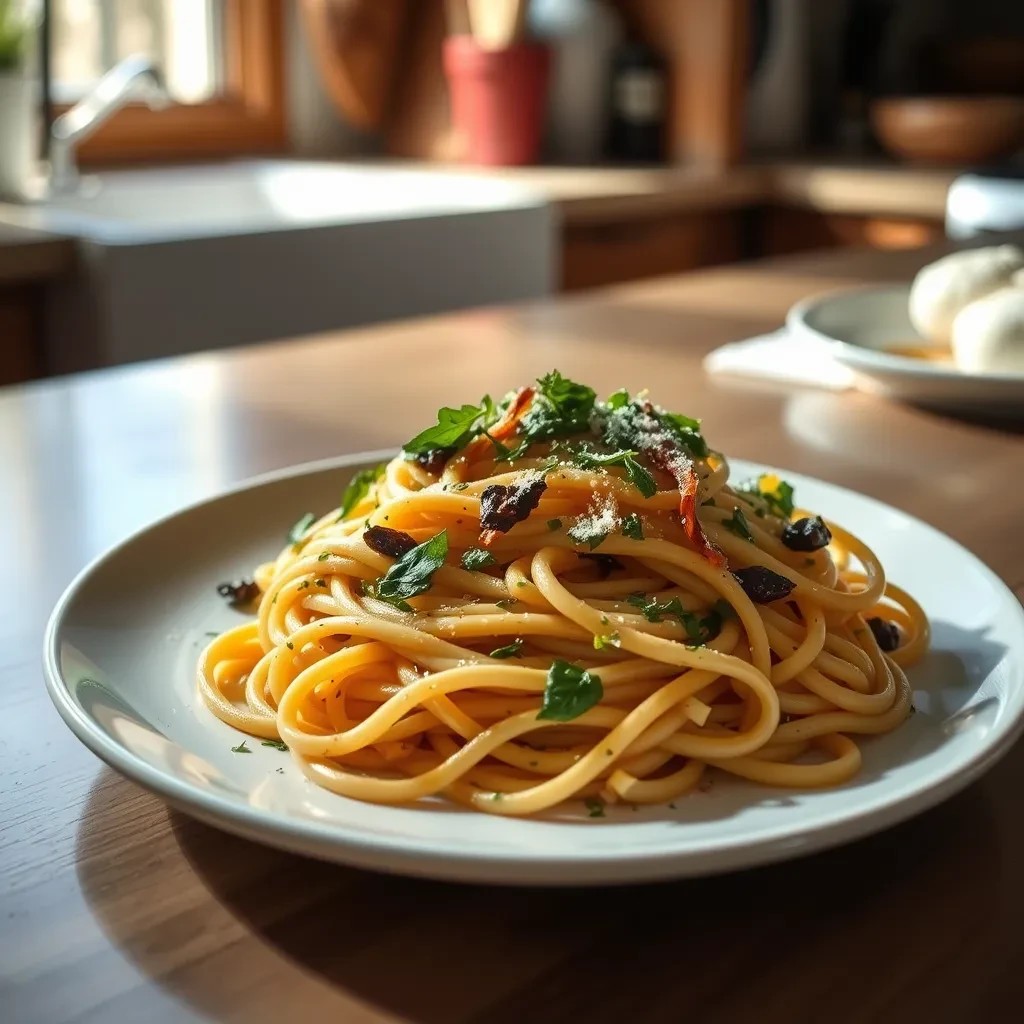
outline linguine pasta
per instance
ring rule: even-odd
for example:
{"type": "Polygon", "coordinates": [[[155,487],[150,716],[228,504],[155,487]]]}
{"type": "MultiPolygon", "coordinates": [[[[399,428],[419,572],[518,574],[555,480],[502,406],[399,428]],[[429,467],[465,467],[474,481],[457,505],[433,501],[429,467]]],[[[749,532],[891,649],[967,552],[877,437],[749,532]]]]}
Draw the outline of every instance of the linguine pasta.
{"type": "Polygon", "coordinates": [[[257,568],[258,617],[215,638],[203,652],[198,667],[199,692],[213,714],[252,737],[282,741],[310,780],[341,795],[378,803],[404,803],[438,795],[489,813],[530,816],[577,798],[597,817],[606,803],[662,804],[691,791],[712,769],[776,787],[832,787],[855,777],[861,764],[860,737],[896,729],[913,709],[904,668],[922,655],[928,644],[928,620],[910,596],[888,583],[875,553],[847,530],[794,507],[792,489],[776,476],[733,482],[725,458],[707,448],[697,423],[620,392],[599,403],[590,389],[552,373],[496,403],[445,410],[388,465],[357,475],[336,510],[302,520],[277,559],[257,568]]]}

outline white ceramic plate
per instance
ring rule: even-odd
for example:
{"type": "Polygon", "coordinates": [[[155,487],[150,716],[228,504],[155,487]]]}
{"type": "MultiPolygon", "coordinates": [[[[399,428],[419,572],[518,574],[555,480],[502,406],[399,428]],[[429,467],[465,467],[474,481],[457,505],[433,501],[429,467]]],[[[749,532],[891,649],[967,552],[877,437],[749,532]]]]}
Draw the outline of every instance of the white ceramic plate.
{"type": "MultiPolygon", "coordinates": [[[[892,576],[920,599],[934,624],[934,652],[911,674],[918,712],[897,733],[864,741],[864,770],[852,783],[827,792],[776,791],[723,777],[673,807],[610,808],[607,818],[590,820],[575,808],[542,820],[515,820],[466,811],[441,801],[408,808],[367,805],[331,794],[306,781],[289,755],[250,741],[251,755],[231,753],[241,736],[209,713],[195,693],[194,665],[208,633],[242,621],[216,594],[216,583],[248,573],[254,564],[277,552],[290,524],[304,511],[333,507],[353,470],[380,462],[386,452],[270,475],[151,525],[98,559],[71,584],[52,614],[44,643],[48,689],[62,717],[83,742],[113,767],[189,814],[229,831],[286,849],[359,866],[448,879],[512,884],[624,882],[711,873],[792,857],[876,831],[929,807],[963,787],[1003,754],[1021,729],[1024,706],[1024,610],[992,572],[948,537],[898,511],[843,489],[787,473],[803,504],[850,526],[879,553],[892,576]]],[[[760,468],[736,463],[734,470],[741,478],[760,468]]]]}
{"type": "Polygon", "coordinates": [[[1024,375],[972,374],[950,365],[892,353],[889,349],[924,344],[911,324],[908,315],[909,284],[885,288],[865,288],[812,297],[795,304],[787,316],[787,327],[794,336],[813,339],[829,346],[833,359],[855,371],[863,389],[914,402],[946,408],[1024,415],[1024,375]]]}

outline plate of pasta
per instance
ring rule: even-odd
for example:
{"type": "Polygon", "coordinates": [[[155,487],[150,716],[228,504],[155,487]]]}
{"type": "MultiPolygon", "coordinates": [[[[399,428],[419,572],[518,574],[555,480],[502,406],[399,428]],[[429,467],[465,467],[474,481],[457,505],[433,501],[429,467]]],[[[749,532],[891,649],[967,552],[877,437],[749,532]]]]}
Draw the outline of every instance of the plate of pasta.
{"type": "Polygon", "coordinates": [[[68,726],[100,757],[174,806],[221,828],[290,850],[365,868],[455,880],[512,884],[586,884],[682,877],[747,867],[836,845],[903,820],[961,789],[1005,752],[1020,732],[1024,713],[1024,610],[991,570],[945,535],[902,512],[831,484],[726,458],[692,419],[622,390],[606,397],[553,371],[497,400],[445,408],[400,450],[303,466],[261,478],[153,524],[92,563],[68,588],[51,617],[44,648],[48,690],[68,726]]]}

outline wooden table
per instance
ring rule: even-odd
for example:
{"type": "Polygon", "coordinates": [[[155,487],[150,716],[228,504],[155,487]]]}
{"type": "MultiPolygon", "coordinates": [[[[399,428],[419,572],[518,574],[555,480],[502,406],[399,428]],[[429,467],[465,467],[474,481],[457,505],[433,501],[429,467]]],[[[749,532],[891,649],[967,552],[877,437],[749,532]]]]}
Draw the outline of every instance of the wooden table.
{"type": "Polygon", "coordinates": [[[98,762],[64,728],[43,692],[40,638],[47,613],[68,580],[90,557],[148,520],[254,473],[292,463],[400,443],[428,421],[438,405],[497,392],[555,366],[606,391],[650,385],[667,406],[704,418],[706,435],[734,456],[778,464],[867,492],[934,523],[973,550],[1013,586],[1024,583],[1020,430],[966,423],[863,396],[711,382],[699,370],[699,356],[713,345],[776,326],[791,302],[812,291],[870,280],[905,278],[922,256],[846,253],[713,271],[513,310],[487,311],[113,371],[0,392],[0,685],[0,1018],[11,1022],[236,1020],[240,1021],[599,1022],[996,1021],[1016,1019],[1024,993],[1024,800],[1024,748],[1019,746],[988,776],[945,805],[885,834],[822,855],[740,875],[640,888],[564,891],[472,888],[377,876],[284,855],[214,831],[172,811],[98,762]]]}

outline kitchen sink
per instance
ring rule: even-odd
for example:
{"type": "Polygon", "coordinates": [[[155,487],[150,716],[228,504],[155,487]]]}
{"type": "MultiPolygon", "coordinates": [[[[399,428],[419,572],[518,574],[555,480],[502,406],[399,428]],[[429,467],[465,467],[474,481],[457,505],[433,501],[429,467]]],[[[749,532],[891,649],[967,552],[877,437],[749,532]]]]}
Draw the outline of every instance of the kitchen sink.
{"type": "Polygon", "coordinates": [[[56,294],[47,335],[49,366],[58,372],[252,342],[391,319],[547,295],[554,288],[555,214],[543,197],[519,184],[452,171],[418,170],[372,164],[257,160],[221,164],[111,172],[83,179],[80,190],[32,206],[0,206],[0,218],[80,239],[81,273],[56,294]]]}

